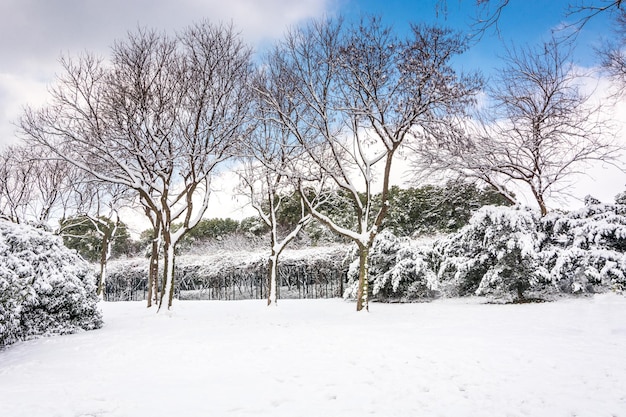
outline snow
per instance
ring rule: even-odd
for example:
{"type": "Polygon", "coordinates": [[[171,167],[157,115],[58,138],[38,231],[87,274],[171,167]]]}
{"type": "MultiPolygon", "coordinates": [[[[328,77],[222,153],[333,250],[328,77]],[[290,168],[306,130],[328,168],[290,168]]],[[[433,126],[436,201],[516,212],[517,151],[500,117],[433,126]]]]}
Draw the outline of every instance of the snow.
{"type": "Polygon", "coordinates": [[[264,301],[177,301],[172,310],[157,314],[140,302],[101,303],[105,324],[102,329],[17,343],[0,352],[0,415],[15,417],[67,417],[230,416],[447,416],[626,417],[626,298],[613,293],[547,303],[514,305],[486,304],[479,298],[448,299],[416,304],[372,304],[370,313],[355,313],[353,304],[337,299],[315,300],[280,300],[277,308],[266,308],[264,301]]]}

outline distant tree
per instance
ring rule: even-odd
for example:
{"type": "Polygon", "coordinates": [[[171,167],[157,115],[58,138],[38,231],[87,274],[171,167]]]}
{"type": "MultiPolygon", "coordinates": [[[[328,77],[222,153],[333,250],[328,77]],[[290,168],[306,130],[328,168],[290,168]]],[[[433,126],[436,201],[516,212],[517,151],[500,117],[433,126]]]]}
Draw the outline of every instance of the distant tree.
{"type": "MultiPolygon", "coordinates": [[[[199,244],[211,241],[218,241],[235,234],[240,231],[240,222],[229,218],[216,218],[206,219],[201,219],[195,227],[185,234],[179,244],[179,249],[184,249],[192,247],[199,244]]],[[[174,231],[178,230],[180,224],[176,223],[172,226],[174,231]]]]}
{"type": "Polygon", "coordinates": [[[129,234],[127,228],[120,220],[119,211],[129,203],[132,196],[127,187],[100,181],[72,167],[72,173],[76,176],[69,179],[69,185],[64,193],[63,206],[63,215],[59,221],[57,232],[63,239],[65,244],[77,250],[86,259],[92,262],[99,262],[100,270],[97,289],[98,295],[103,299],[106,286],[107,268],[109,259],[113,256],[115,249],[129,246],[129,234]],[[93,250],[98,252],[94,257],[93,250]]]}
{"type": "Polygon", "coordinates": [[[233,233],[237,232],[239,229],[239,222],[230,218],[213,218],[209,219],[204,219],[200,221],[196,227],[189,232],[188,237],[198,240],[219,239],[233,233]]]}
{"type": "Polygon", "coordinates": [[[239,232],[246,234],[250,234],[255,236],[259,236],[264,234],[268,232],[268,228],[266,224],[257,216],[250,216],[241,220],[238,229],[239,232]]]}

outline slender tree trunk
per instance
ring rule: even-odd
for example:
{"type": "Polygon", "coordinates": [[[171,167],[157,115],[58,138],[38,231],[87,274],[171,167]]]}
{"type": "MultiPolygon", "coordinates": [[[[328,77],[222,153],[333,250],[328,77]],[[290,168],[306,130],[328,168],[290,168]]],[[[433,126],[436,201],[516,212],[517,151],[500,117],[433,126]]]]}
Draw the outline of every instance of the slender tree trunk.
{"type": "Polygon", "coordinates": [[[268,273],[268,294],[267,305],[269,306],[273,304],[277,306],[277,290],[278,258],[278,254],[272,249],[272,253],[269,258],[268,273]]]}
{"type": "Polygon", "coordinates": [[[369,246],[363,246],[359,245],[359,280],[357,294],[357,311],[361,311],[364,307],[369,312],[368,301],[368,277],[369,273],[368,270],[369,250],[369,246]]]}
{"type": "Polygon", "coordinates": [[[98,282],[97,294],[102,301],[104,297],[104,289],[105,287],[107,263],[110,243],[110,237],[108,233],[104,233],[102,241],[102,244],[100,260],[100,274],[98,282]]]}
{"type": "Polygon", "coordinates": [[[147,303],[147,308],[151,307],[153,300],[156,304],[159,299],[158,273],[159,253],[159,233],[155,230],[153,235],[151,251],[149,270],[148,286],[147,303]]]}

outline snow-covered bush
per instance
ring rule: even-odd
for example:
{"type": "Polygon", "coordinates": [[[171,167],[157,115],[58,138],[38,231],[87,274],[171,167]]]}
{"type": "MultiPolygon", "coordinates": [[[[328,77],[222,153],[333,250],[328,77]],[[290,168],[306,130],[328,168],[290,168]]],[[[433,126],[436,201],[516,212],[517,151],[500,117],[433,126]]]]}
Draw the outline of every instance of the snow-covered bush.
{"type": "MultiPolygon", "coordinates": [[[[437,294],[436,276],[428,264],[426,254],[416,247],[411,245],[410,239],[396,237],[390,230],[384,230],[375,239],[369,255],[369,288],[373,298],[380,301],[399,300],[412,300],[432,298],[437,294]]],[[[358,278],[358,258],[350,264],[348,275],[348,284],[344,293],[344,298],[352,298],[356,297],[358,278]]]]}
{"type": "Polygon", "coordinates": [[[541,224],[549,238],[541,254],[543,262],[556,286],[563,292],[570,293],[596,292],[610,289],[625,290],[626,284],[626,208],[624,204],[607,205],[588,197],[584,208],[567,214],[554,214],[547,216],[541,224]]]}
{"type": "Polygon", "coordinates": [[[499,297],[513,297],[519,300],[524,299],[524,292],[534,285],[544,281],[547,277],[547,271],[542,267],[538,252],[544,237],[538,230],[538,218],[534,212],[519,208],[485,206],[477,211],[468,224],[459,231],[435,243],[433,251],[433,261],[443,291],[448,295],[455,296],[472,295],[493,295],[499,297]]]}
{"type": "Polygon", "coordinates": [[[62,334],[98,328],[102,325],[102,318],[97,306],[98,299],[96,294],[95,277],[89,264],[74,252],[64,247],[60,238],[41,230],[26,226],[0,221],[0,346],[7,345],[21,339],[25,339],[39,335],[62,334]]]}

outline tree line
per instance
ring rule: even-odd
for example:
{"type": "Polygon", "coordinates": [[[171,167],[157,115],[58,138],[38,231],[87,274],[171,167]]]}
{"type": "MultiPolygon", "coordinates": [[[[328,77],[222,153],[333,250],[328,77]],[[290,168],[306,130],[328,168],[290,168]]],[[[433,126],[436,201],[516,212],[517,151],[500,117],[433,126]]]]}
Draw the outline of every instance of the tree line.
{"type": "Polygon", "coordinates": [[[256,59],[233,26],[202,21],[173,34],[141,28],[113,44],[108,61],[87,53],[61,59],[62,73],[50,90],[49,104],[39,109],[27,107],[18,125],[26,145],[9,148],[2,154],[4,171],[0,181],[0,211],[6,220],[45,223],[57,208],[57,217],[87,219],[105,235],[119,224],[119,209],[128,205],[143,212],[152,225],[148,305],[172,306],[176,248],[206,216],[214,176],[224,170],[235,170],[240,178],[239,192],[246,194],[269,233],[268,304],[275,303],[278,259],[284,248],[314,220],[359,248],[358,311],[368,307],[368,254],[379,231],[399,220],[390,214],[401,199],[391,183],[391,172],[398,158],[409,154],[417,178],[444,173],[490,185],[511,203],[518,202],[509,185],[520,182],[531,191],[543,216],[547,213],[546,199],[585,164],[595,161],[617,162],[619,146],[606,130],[607,122],[597,116],[602,109],[581,90],[566,48],[554,39],[534,48],[511,49],[497,82],[488,85],[479,73],[461,73],[453,67],[454,58],[468,50],[468,39],[461,33],[443,27],[414,24],[407,34],[397,34],[378,17],[369,17],[350,24],[339,18],[312,20],[290,30],[271,49],[256,59]],[[291,227],[280,227],[280,212],[290,204],[291,227]],[[476,111],[478,95],[486,92],[490,97],[488,110],[476,111]],[[327,209],[341,202],[341,216],[327,209]],[[163,263],[163,277],[158,277],[160,259],[163,263]]]}

